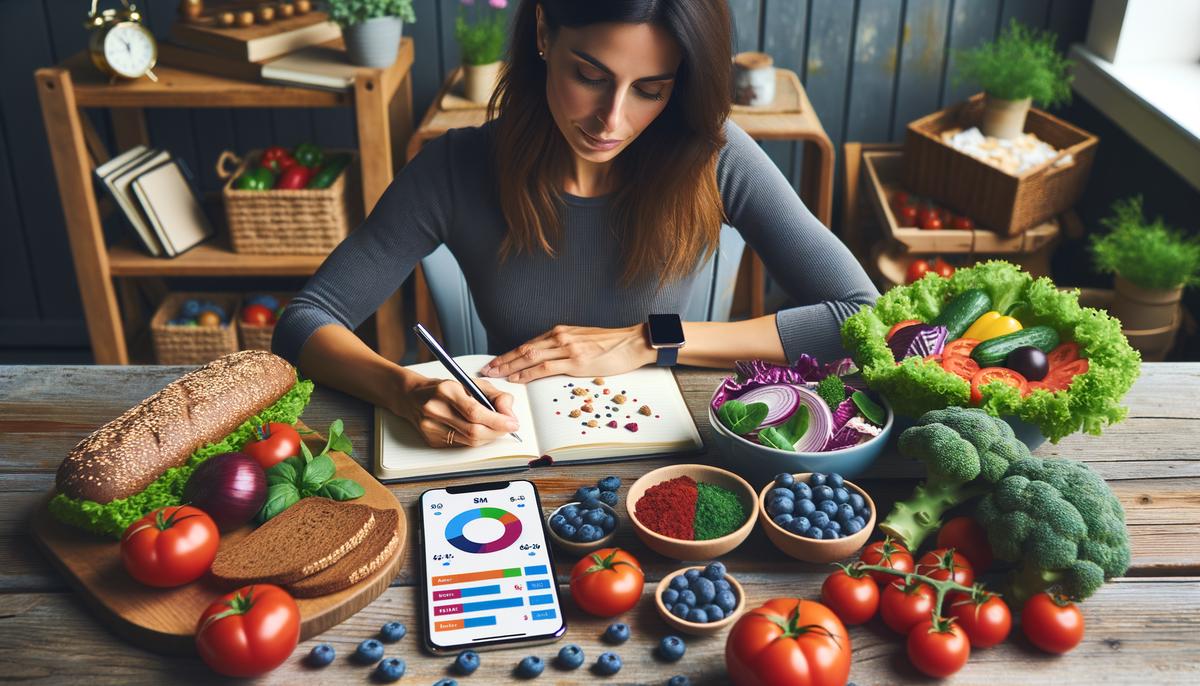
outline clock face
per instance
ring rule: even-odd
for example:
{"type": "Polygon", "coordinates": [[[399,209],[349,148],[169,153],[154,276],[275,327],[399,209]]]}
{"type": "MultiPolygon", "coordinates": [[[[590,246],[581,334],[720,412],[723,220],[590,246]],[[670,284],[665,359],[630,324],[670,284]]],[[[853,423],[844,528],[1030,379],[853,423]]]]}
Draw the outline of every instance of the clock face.
{"type": "Polygon", "coordinates": [[[140,77],[153,67],[156,59],[156,47],[152,36],[144,26],[130,22],[123,22],[115,26],[106,34],[104,42],[104,56],[111,68],[119,75],[130,78],[140,77]]]}

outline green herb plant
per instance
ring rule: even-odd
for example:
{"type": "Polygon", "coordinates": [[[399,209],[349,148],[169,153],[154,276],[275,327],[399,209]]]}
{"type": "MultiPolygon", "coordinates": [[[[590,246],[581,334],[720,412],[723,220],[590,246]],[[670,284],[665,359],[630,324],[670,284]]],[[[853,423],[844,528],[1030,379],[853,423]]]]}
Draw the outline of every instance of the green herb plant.
{"type": "Polygon", "coordinates": [[[330,18],[344,28],[363,23],[370,19],[385,17],[398,17],[408,23],[415,23],[416,19],[411,0],[327,0],[326,4],[330,18]]]}
{"type": "Polygon", "coordinates": [[[267,470],[268,494],[265,502],[257,517],[259,522],[268,521],[304,498],[312,496],[324,497],[339,501],[351,500],[362,496],[366,491],[354,480],[335,478],[336,467],[328,453],[332,450],[352,455],[352,443],[343,433],[343,421],[338,419],[331,423],[326,444],[320,453],[314,456],[303,441],[300,445],[302,455],[289,457],[267,470]]]}
{"type": "Polygon", "coordinates": [[[1116,201],[1112,207],[1113,215],[1101,220],[1101,224],[1110,229],[1109,233],[1093,236],[1091,246],[1097,267],[1102,273],[1116,274],[1140,287],[1150,289],[1171,289],[1197,285],[1200,281],[1200,237],[1188,237],[1182,232],[1166,225],[1160,217],[1148,222],[1143,213],[1143,200],[1140,195],[1116,201]]]}
{"type": "Polygon", "coordinates": [[[959,63],[956,82],[971,81],[979,83],[989,96],[1006,100],[1020,100],[1029,97],[1042,106],[1050,107],[1071,101],[1070,85],[1072,78],[1068,71],[1072,63],[1056,50],[1056,34],[1026,27],[1014,19],[995,41],[985,43],[969,51],[959,51],[957,55],[959,63]]]}
{"type": "Polygon", "coordinates": [[[475,0],[469,3],[464,0],[463,5],[473,5],[473,22],[468,21],[464,9],[460,7],[460,12],[455,21],[455,36],[460,47],[463,63],[470,65],[479,65],[488,64],[500,60],[503,54],[507,33],[505,16],[495,10],[505,7],[507,3],[489,2],[490,8],[484,8],[485,0],[475,0]]]}

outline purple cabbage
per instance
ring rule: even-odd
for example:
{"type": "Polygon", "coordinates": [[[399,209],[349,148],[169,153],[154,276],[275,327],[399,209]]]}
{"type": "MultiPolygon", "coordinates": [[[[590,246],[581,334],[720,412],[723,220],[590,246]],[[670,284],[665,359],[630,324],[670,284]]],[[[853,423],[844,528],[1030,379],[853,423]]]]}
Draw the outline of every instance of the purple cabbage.
{"type": "Polygon", "coordinates": [[[858,413],[858,408],[851,398],[846,398],[837,408],[833,413],[833,430],[835,433],[839,430],[852,418],[858,413]]]}
{"type": "Polygon", "coordinates": [[[922,357],[942,352],[948,335],[948,327],[925,324],[914,324],[905,327],[896,332],[887,343],[897,363],[910,356],[922,357]]]}
{"type": "Polygon", "coordinates": [[[832,451],[847,448],[869,440],[880,434],[882,430],[862,418],[855,416],[846,421],[839,429],[835,430],[823,448],[824,452],[832,451]]]}
{"type": "Polygon", "coordinates": [[[850,372],[854,367],[852,359],[846,358],[822,365],[816,358],[806,354],[802,354],[792,365],[784,366],[762,360],[739,361],[735,362],[736,377],[727,377],[713,395],[711,405],[714,412],[727,400],[735,398],[756,387],[775,384],[789,384],[802,385],[820,380],[831,374],[843,375],[850,372]]]}

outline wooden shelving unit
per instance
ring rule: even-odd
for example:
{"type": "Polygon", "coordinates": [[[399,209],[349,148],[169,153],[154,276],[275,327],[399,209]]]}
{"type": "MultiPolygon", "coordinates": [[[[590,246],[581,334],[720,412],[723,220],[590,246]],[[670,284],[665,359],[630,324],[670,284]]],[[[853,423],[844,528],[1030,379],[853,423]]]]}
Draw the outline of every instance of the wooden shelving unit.
{"type": "MultiPolygon", "coordinates": [[[[85,51],[75,55],[56,66],[36,70],[35,78],[61,196],[73,258],[95,360],[99,364],[130,364],[129,342],[140,338],[141,331],[125,331],[138,319],[129,315],[138,309],[127,280],[170,277],[305,276],[314,273],[325,257],[320,255],[243,255],[230,250],[225,234],[173,259],[153,258],[127,242],[106,246],[101,223],[101,204],[94,195],[93,169],[111,157],[80,108],[110,108],[118,150],[149,143],[144,108],[293,108],[354,107],[361,165],[364,216],[370,212],[405,159],[405,151],[413,129],[411,69],[414,57],[412,38],[403,38],[395,64],[383,69],[360,68],[352,91],[333,92],[235,80],[162,66],[156,68],[158,83],[146,80],[112,83],[92,66],[85,51]]],[[[404,331],[401,293],[397,292],[376,312],[375,325],[380,355],[398,361],[404,354],[404,331]]]]}

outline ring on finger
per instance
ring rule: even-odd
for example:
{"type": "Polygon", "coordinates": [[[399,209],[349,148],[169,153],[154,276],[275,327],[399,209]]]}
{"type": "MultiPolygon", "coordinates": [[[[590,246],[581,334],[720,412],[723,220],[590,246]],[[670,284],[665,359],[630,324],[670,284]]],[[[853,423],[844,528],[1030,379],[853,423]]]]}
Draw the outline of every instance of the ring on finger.
{"type": "Polygon", "coordinates": [[[453,428],[449,428],[445,441],[447,445],[454,446],[454,439],[455,431],[453,428]]]}

